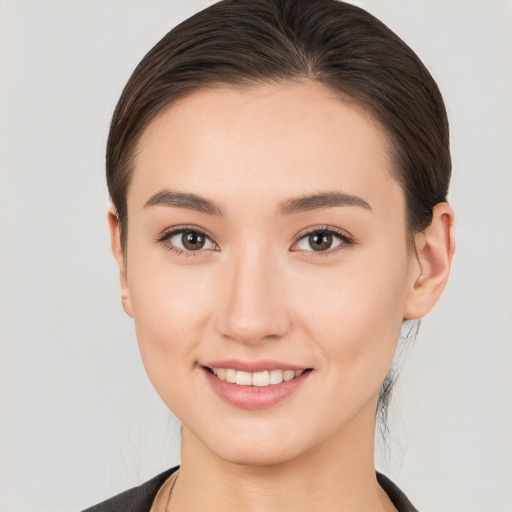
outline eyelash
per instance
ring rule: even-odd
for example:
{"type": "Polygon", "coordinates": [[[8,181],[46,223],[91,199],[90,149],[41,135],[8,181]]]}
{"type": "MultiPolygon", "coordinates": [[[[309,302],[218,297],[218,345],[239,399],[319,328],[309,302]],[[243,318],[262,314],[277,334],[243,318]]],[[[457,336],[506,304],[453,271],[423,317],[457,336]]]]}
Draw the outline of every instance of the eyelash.
{"type": "MultiPolygon", "coordinates": [[[[168,241],[174,236],[188,232],[197,234],[209,240],[216,247],[212,250],[218,250],[218,246],[214,240],[203,230],[193,226],[183,226],[185,227],[174,228],[164,232],[161,236],[157,237],[156,242],[162,244],[167,251],[177,255],[186,257],[195,256],[203,250],[191,251],[186,251],[178,248],[168,241]]],[[[354,245],[354,240],[346,233],[340,230],[328,226],[321,228],[315,228],[302,233],[297,237],[292,246],[296,245],[302,240],[307,237],[318,234],[324,234],[331,235],[339,239],[341,243],[333,249],[330,248],[324,251],[308,251],[292,250],[292,252],[301,252],[312,253],[316,256],[327,256],[338,251],[340,247],[345,247],[354,245]]]]}
{"type": "Polygon", "coordinates": [[[197,234],[209,240],[213,243],[215,247],[218,247],[211,237],[204,231],[196,227],[192,226],[182,226],[184,227],[173,228],[169,230],[164,232],[161,236],[157,237],[156,242],[162,244],[167,251],[179,256],[190,257],[190,256],[195,257],[197,253],[202,252],[201,250],[193,251],[187,251],[180,249],[169,242],[172,237],[176,235],[186,233],[188,232],[197,234]]]}
{"type": "Polygon", "coordinates": [[[307,237],[318,234],[324,234],[331,235],[340,240],[340,244],[332,249],[330,248],[324,251],[316,251],[312,250],[308,251],[292,251],[295,252],[301,252],[310,253],[307,255],[315,257],[320,256],[328,256],[336,252],[342,248],[352,246],[355,242],[353,238],[343,231],[332,227],[324,226],[326,227],[311,229],[300,234],[292,245],[297,245],[300,241],[307,237]]]}

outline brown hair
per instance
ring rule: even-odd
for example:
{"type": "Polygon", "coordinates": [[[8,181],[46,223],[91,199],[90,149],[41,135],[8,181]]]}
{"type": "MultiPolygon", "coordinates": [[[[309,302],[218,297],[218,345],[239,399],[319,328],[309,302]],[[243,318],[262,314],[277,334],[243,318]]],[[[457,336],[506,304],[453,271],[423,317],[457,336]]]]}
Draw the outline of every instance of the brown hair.
{"type": "MultiPolygon", "coordinates": [[[[107,146],[106,165],[109,193],[118,213],[123,247],[126,247],[128,221],[126,199],[138,143],[142,134],[152,120],[168,105],[196,90],[221,85],[249,87],[264,83],[311,80],[321,83],[364,108],[375,117],[386,131],[391,150],[394,176],[402,187],[406,198],[408,234],[423,230],[430,224],[434,205],[446,200],[451,171],[448,121],[441,94],[433,78],[417,56],[402,40],[381,22],[361,8],[335,0],[221,0],[182,22],[161,39],[140,62],[125,87],[113,115],[107,146]]],[[[389,383],[387,378],[381,391],[381,403],[389,396],[389,383]]]]}

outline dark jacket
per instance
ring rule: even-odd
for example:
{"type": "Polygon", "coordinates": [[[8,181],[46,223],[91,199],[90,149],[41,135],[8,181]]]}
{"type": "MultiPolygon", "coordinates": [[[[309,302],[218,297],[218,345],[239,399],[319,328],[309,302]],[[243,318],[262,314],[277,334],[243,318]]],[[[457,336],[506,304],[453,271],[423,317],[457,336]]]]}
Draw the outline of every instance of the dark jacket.
{"type": "MultiPolygon", "coordinates": [[[[180,467],[178,466],[160,474],[142,485],[135,487],[83,511],[84,512],[149,512],[158,491],[168,477],[180,467]]],[[[381,473],[377,473],[377,479],[380,485],[385,491],[399,512],[418,512],[405,495],[394,483],[381,473]]]]}

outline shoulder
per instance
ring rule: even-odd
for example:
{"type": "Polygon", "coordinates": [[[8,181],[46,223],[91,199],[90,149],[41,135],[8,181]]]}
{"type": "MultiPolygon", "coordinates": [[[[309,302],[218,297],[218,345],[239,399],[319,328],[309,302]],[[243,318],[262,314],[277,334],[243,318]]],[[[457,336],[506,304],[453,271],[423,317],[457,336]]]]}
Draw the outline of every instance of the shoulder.
{"type": "MultiPolygon", "coordinates": [[[[128,490],[92,507],[85,510],[82,512],[149,512],[154,499],[159,489],[168,477],[174,473],[180,466],[176,466],[156,476],[150,480],[138,486],[128,490]]],[[[399,512],[418,512],[406,496],[399,488],[399,487],[383,474],[377,472],[377,479],[380,485],[388,495],[399,512]]]]}
{"type": "Polygon", "coordinates": [[[419,512],[412,504],[407,497],[401,490],[398,486],[387,477],[381,473],[377,472],[377,479],[379,484],[389,497],[392,502],[398,511],[399,512],[419,512]]]}
{"type": "Polygon", "coordinates": [[[109,499],[85,510],[82,512],[149,512],[156,494],[167,478],[179,468],[179,465],[156,476],[150,480],[138,486],[128,490],[109,499]]]}

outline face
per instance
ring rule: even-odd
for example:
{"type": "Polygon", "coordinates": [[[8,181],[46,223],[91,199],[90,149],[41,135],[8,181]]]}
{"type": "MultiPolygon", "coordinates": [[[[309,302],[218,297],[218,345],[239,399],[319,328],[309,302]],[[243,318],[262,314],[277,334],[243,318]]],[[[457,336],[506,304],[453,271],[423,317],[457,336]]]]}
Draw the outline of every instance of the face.
{"type": "Polygon", "coordinates": [[[164,111],[149,127],[141,139],[127,199],[129,224],[125,262],[121,264],[126,311],[134,317],[141,354],[148,374],[161,398],[199,442],[216,456],[238,463],[265,464],[287,461],[344,434],[362,417],[367,424],[374,421],[378,390],[390,367],[411,288],[414,259],[407,250],[403,191],[392,176],[385,135],[372,118],[356,106],[342,101],[318,83],[265,86],[240,92],[225,87],[196,92],[164,111]]]}

